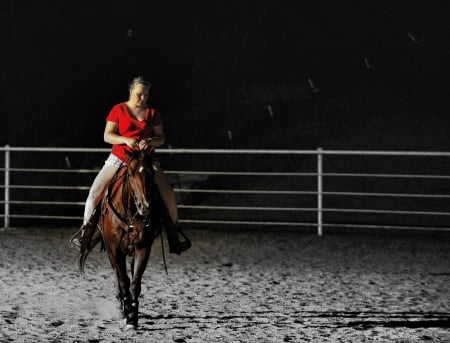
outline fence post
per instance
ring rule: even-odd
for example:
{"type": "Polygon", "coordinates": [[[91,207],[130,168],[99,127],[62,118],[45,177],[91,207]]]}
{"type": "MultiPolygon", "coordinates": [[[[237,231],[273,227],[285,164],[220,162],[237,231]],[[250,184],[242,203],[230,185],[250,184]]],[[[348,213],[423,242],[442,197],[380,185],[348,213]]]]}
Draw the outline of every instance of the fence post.
{"type": "Polygon", "coordinates": [[[317,159],[317,217],[318,235],[322,237],[323,231],[323,159],[322,148],[318,148],[317,159]]]}
{"type": "Polygon", "coordinates": [[[9,224],[10,218],[9,219],[10,212],[9,214],[10,208],[9,210],[10,192],[9,188],[10,182],[10,149],[9,151],[10,146],[9,145],[5,145],[5,167],[4,184],[5,188],[4,189],[4,228],[9,228],[9,224]]]}

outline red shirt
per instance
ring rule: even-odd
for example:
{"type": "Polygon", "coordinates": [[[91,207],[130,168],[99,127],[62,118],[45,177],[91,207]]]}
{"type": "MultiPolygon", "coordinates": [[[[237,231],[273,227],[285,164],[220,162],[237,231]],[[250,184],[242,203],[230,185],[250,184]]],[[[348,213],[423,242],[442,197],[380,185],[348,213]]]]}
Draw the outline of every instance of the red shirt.
{"type": "MultiPolygon", "coordinates": [[[[147,108],[144,119],[140,121],[135,118],[129,113],[125,102],[116,105],[112,108],[105,121],[110,121],[116,123],[118,127],[118,134],[125,137],[133,138],[139,142],[141,140],[150,138],[154,136],[153,130],[154,126],[162,125],[162,119],[159,112],[152,108],[147,108]]],[[[117,157],[123,161],[126,161],[126,152],[130,152],[133,150],[125,144],[114,144],[112,148],[112,153],[117,157]]]]}

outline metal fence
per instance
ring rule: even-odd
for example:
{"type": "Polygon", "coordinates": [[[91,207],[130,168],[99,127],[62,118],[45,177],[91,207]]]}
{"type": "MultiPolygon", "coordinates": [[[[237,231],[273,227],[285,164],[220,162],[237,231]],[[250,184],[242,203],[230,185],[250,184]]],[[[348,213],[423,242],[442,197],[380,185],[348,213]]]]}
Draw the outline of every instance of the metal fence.
{"type": "MultiPolygon", "coordinates": [[[[180,222],[188,225],[205,226],[235,226],[313,228],[321,236],[325,227],[403,229],[450,230],[450,214],[448,206],[450,195],[450,152],[361,151],[319,150],[158,149],[157,155],[171,180],[179,202],[180,222]]],[[[81,223],[84,202],[93,179],[110,150],[102,148],[65,148],[15,147],[5,146],[0,149],[4,153],[1,163],[3,196],[0,200],[3,210],[4,227],[27,225],[47,225],[52,221],[60,225],[72,225],[81,223]]]]}

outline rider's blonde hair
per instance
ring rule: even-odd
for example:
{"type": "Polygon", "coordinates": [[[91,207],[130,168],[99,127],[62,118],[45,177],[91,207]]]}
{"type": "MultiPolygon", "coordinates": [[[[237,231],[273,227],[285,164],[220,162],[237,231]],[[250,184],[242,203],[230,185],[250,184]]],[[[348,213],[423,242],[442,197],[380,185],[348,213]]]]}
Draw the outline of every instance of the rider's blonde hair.
{"type": "Polygon", "coordinates": [[[143,77],[141,76],[137,76],[139,77],[135,77],[129,84],[129,90],[131,90],[137,85],[141,85],[147,88],[150,88],[151,84],[149,82],[145,81],[143,77]]]}

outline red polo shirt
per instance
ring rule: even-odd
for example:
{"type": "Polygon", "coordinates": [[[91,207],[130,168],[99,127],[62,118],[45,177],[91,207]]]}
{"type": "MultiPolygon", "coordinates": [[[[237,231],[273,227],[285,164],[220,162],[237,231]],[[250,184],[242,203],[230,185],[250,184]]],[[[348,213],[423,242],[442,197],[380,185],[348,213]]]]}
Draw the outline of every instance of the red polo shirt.
{"type": "MultiPolygon", "coordinates": [[[[125,137],[133,138],[139,142],[143,139],[147,139],[154,136],[153,130],[154,126],[162,125],[162,119],[159,112],[152,108],[147,108],[144,119],[140,121],[135,118],[129,113],[125,102],[116,105],[112,108],[105,121],[115,122],[118,127],[118,134],[125,137]]],[[[117,157],[123,161],[126,161],[126,152],[130,152],[133,150],[125,144],[114,144],[112,148],[112,153],[117,157]]]]}

